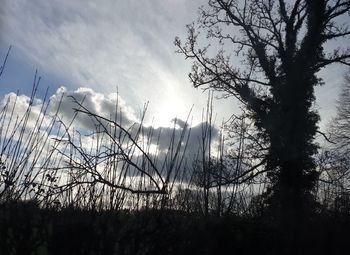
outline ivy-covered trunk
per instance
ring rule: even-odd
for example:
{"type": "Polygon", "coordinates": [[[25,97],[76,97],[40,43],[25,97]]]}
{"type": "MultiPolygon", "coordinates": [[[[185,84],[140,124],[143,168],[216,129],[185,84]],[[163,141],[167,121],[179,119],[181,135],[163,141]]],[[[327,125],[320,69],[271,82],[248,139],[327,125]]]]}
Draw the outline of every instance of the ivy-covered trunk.
{"type": "Polygon", "coordinates": [[[313,194],[313,189],[317,178],[317,174],[313,157],[317,150],[317,146],[314,141],[314,139],[317,129],[318,114],[312,110],[312,104],[314,99],[312,79],[305,77],[304,74],[300,74],[279,85],[274,91],[274,95],[276,102],[271,109],[265,120],[262,122],[269,136],[270,144],[270,149],[268,155],[268,163],[267,167],[270,168],[269,175],[271,182],[269,203],[283,240],[283,246],[291,252],[297,252],[298,243],[299,243],[302,230],[314,211],[315,201],[313,194]]]}

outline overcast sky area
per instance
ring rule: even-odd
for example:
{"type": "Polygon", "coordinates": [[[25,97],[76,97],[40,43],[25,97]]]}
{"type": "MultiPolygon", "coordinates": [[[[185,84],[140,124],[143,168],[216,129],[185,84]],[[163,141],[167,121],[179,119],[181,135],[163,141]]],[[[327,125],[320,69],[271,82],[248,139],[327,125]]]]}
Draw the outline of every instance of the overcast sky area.
{"type": "MultiPolygon", "coordinates": [[[[0,79],[0,94],[2,99],[5,94],[19,90],[21,94],[30,94],[35,70],[43,77],[38,95],[42,97],[46,88],[50,87],[49,96],[57,95],[64,90],[74,93],[85,91],[96,94],[102,103],[102,98],[108,99],[112,93],[118,92],[128,110],[129,115],[139,116],[144,104],[149,101],[148,120],[154,118],[155,126],[171,126],[171,120],[175,117],[185,120],[193,104],[193,125],[198,125],[202,118],[202,110],[206,105],[207,94],[191,86],[188,77],[191,66],[190,61],[185,61],[183,56],[175,53],[174,38],[178,36],[184,39],[186,35],[186,25],[196,20],[198,7],[206,4],[207,0],[104,0],[100,1],[90,0],[54,0],[50,1],[36,0],[4,0],[0,8],[0,57],[4,57],[9,46],[13,46],[4,74],[0,79]]],[[[317,104],[322,119],[321,128],[329,121],[335,109],[334,105],[346,68],[335,65],[320,72],[326,84],[316,90],[317,104]]],[[[221,123],[223,118],[227,119],[238,107],[233,99],[214,100],[214,111],[217,115],[217,124],[221,123]]],[[[341,45],[348,45],[349,41],[342,41],[341,45]]]]}

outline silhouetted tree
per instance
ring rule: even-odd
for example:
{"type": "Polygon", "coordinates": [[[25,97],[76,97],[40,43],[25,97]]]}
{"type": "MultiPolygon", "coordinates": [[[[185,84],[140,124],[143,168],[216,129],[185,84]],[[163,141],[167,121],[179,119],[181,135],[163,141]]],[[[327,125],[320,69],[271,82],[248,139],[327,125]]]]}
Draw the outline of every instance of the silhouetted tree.
{"type": "Polygon", "coordinates": [[[197,25],[200,31],[206,31],[206,39],[210,44],[202,48],[198,45],[203,42],[195,24],[188,25],[188,39],[183,45],[178,37],[174,40],[180,52],[193,61],[192,71],[189,76],[195,87],[203,86],[224,92],[228,96],[234,96],[246,106],[260,133],[269,142],[269,150],[266,157],[266,166],[271,183],[271,203],[278,219],[287,224],[286,229],[293,230],[295,225],[302,217],[307,218],[303,214],[309,207],[312,190],[317,179],[317,174],[313,157],[317,150],[317,146],[313,141],[317,130],[318,114],[312,107],[315,99],[314,87],[323,81],[316,75],[319,70],[333,63],[339,63],[350,65],[350,50],[335,50],[329,53],[325,51],[324,45],[330,41],[350,34],[346,26],[336,25],[336,20],[350,12],[350,2],[346,0],[296,0],[292,1],[254,0],[239,1],[231,0],[209,0],[209,8],[201,8],[197,25]],[[216,53],[215,46],[221,49],[216,53]]]}

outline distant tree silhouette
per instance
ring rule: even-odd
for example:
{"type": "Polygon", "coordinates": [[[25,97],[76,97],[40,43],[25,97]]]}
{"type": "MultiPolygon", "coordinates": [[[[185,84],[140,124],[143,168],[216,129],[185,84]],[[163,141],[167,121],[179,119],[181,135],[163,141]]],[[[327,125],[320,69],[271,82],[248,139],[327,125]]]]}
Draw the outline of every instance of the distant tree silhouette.
{"type": "Polygon", "coordinates": [[[350,65],[350,51],[338,49],[328,53],[323,47],[330,41],[349,35],[350,31],[345,26],[337,25],[335,20],[350,13],[350,4],[349,0],[296,0],[292,1],[252,0],[243,1],[227,0],[209,0],[209,8],[201,7],[198,22],[188,25],[188,38],[184,44],[178,37],[174,41],[180,53],[194,62],[189,76],[194,86],[208,88],[221,91],[228,96],[234,96],[246,106],[260,133],[270,145],[266,157],[266,167],[271,184],[269,200],[277,218],[292,234],[297,222],[306,217],[305,212],[309,210],[312,199],[312,190],[318,177],[313,156],[317,151],[317,146],[313,141],[318,127],[319,115],[313,108],[315,86],[323,83],[316,72],[329,65],[335,63],[350,65]],[[198,30],[206,32],[206,39],[201,38],[198,30]],[[212,45],[216,43],[220,49],[217,54],[212,45]],[[203,47],[199,46],[205,39],[209,44],[203,47]],[[240,66],[236,61],[242,61],[240,66]]]}
{"type": "Polygon", "coordinates": [[[330,128],[331,138],[337,145],[336,146],[341,148],[345,150],[350,150],[350,73],[345,76],[345,82],[342,87],[339,97],[337,101],[337,113],[335,117],[332,121],[330,128]]]}
{"type": "Polygon", "coordinates": [[[350,117],[350,78],[349,74],[345,76],[345,82],[343,85],[337,101],[337,109],[336,116],[332,119],[328,129],[330,145],[320,154],[319,163],[320,170],[323,172],[320,181],[324,183],[322,185],[323,199],[325,200],[325,204],[333,204],[335,210],[341,211],[345,208],[349,208],[348,206],[340,205],[340,203],[346,204],[350,195],[350,117]]]}

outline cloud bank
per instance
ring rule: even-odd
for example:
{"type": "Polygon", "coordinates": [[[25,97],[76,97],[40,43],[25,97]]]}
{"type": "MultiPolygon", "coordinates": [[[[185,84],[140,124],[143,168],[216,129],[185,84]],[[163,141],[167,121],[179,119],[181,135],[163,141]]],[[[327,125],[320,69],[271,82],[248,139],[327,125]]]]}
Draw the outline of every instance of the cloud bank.
{"type": "MultiPolygon", "coordinates": [[[[219,132],[216,127],[204,122],[194,125],[185,120],[173,119],[173,127],[152,127],[142,122],[142,116],[137,116],[133,110],[120,95],[114,93],[106,94],[99,93],[90,88],[79,88],[73,91],[61,86],[54,94],[49,97],[49,101],[45,102],[34,97],[30,98],[25,95],[7,94],[1,101],[1,113],[0,117],[2,133],[8,126],[6,133],[2,134],[3,138],[0,142],[0,146],[7,156],[11,158],[11,150],[6,149],[6,139],[22,143],[19,147],[23,156],[26,152],[24,147],[32,143],[39,143],[34,146],[40,149],[41,143],[48,138],[46,153],[55,148],[65,155],[67,149],[65,140],[69,138],[76,144],[79,153],[83,152],[91,156],[96,155],[104,151],[102,155],[107,155],[110,151],[112,140],[108,138],[107,133],[113,136],[113,127],[118,127],[119,132],[123,128],[121,135],[122,139],[118,139],[116,134],[116,140],[121,141],[121,146],[126,154],[139,156],[145,151],[164,175],[174,162],[179,166],[183,154],[191,168],[192,161],[196,159],[203,149],[208,150],[210,143],[214,149],[217,145],[219,132]],[[211,129],[211,141],[207,139],[202,143],[204,129],[211,129]],[[100,131],[107,139],[98,140],[101,144],[96,144],[100,131]],[[59,121],[55,124],[51,123],[57,114],[59,121]],[[63,141],[60,145],[54,146],[56,139],[63,141]],[[86,110],[89,114],[75,111],[77,109],[86,110]],[[40,133],[40,138],[33,139],[36,133],[40,133]],[[133,145],[134,141],[138,144],[137,148],[133,145]],[[60,122],[66,127],[62,129],[60,122]],[[69,135],[65,134],[67,127],[69,135]],[[80,133],[75,134],[76,130],[80,133]]],[[[42,158],[37,162],[44,162],[46,158],[42,158]]],[[[137,165],[141,162],[136,158],[137,165]]],[[[43,157],[48,155],[43,153],[43,157]]],[[[39,150],[36,155],[40,154],[39,150]]]]}

